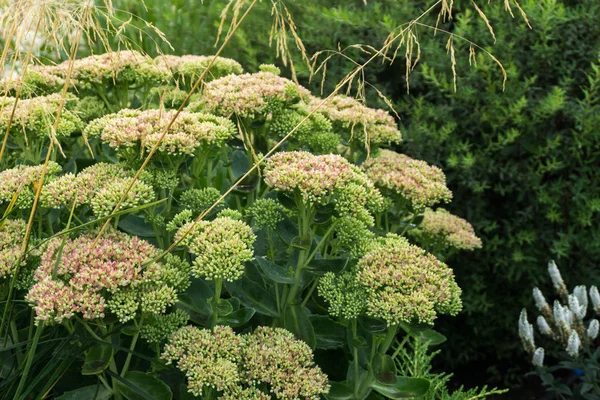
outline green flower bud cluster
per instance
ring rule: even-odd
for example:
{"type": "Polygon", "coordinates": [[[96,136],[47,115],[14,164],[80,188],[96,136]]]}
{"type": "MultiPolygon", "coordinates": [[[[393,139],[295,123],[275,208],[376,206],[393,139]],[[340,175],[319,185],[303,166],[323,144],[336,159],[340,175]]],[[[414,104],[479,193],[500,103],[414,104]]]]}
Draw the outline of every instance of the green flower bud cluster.
{"type": "Polygon", "coordinates": [[[145,319],[140,331],[140,336],[148,342],[151,343],[162,343],[168,340],[173,333],[184,326],[188,323],[189,315],[184,311],[176,308],[173,312],[162,315],[163,314],[151,314],[145,319]]]}
{"type": "Polygon", "coordinates": [[[439,208],[434,211],[430,209],[425,210],[423,220],[416,231],[416,234],[423,237],[427,240],[439,243],[445,247],[450,247],[463,250],[472,250],[482,247],[481,239],[477,237],[471,224],[467,221],[450,213],[443,209],[439,208]]]}
{"type": "Polygon", "coordinates": [[[80,99],[75,108],[74,111],[83,121],[88,122],[95,119],[102,117],[109,112],[104,102],[100,99],[94,96],[87,96],[80,99]]]}
{"type": "Polygon", "coordinates": [[[185,55],[181,56],[167,55],[162,55],[155,58],[156,63],[160,66],[168,68],[180,83],[192,86],[199,77],[206,69],[210,64],[210,69],[204,76],[204,81],[207,82],[232,74],[239,74],[243,73],[243,68],[237,61],[228,58],[211,56],[185,55]]]}
{"type": "Polygon", "coordinates": [[[222,210],[217,213],[217,218],[226,217],[224,218],[229,218],[235,220],[239,220],[239,221],[243,220],[243,215],[240,211],[232,209],[227,208],[222,210]]]}
{"type": "Polygon", "coordinates": [[[391,326],[400,322],[432,324],[438,314],[456,315],[462,309],[461,290],[455,282],[453,271],[446,265],[424,250],[408,242],[405,238],[390,233],[386,237],[378,239],[377,245],[360,259],[357,265],[357,281],[368,291],[367,315],[385,320],[391,326]]]}
{"type": "Polygon", "coordinates": [[[246,209],[246,214],[251,220],[251,225],[258,229],[275,229],[278,223],[284,219],[281,206],[278,202],[272,199],[257,199],[250,207],[246,209]]]}
{"type": "MultiPolygon", "coordinates": [[[[194,215],[198,215],[210,207],[220,199],[221,195],[218,189],[211,187],[199,189],[190,189],[183,192],[182,193],[179,200],[180,206],[185,209],[191,210],[194,215]]],[[[217,211],[224,206],[224,203],[219,203],[216,207],[217,211]]]]}
{"type": "Polygon", "coordinates": [[[364,287],[357,281],[356,273],[353,271],[348,271],[337,275],[331,272],[329,272],[322,276],[319,282],[318,291],[319,295],[325,299],[329,304],[328,313],[333,316],[349,320],[354,319],[363,314],[367,306],[368,294],[364,287]]]}
{"type": "MultiPolygon", "coordinates": [[[[36,187],[39,183],[44,169],[44,165],[30,166],[19,165],[13,168],[5,170],[0,172],[0,205],[4,204],[6,205],[10,203],[15,195],[17,195],[15,206],[18,209],[24,209],[30,207],[33,202],[34,194],[36,187]]],[[[45,179],[46,184],[56,178],[55,177],[62,169],[59,164],[52,161],[49,162],[46,170],[45,179]]]]}
{"type": "Polygon", "coordinates": [[[343,216],[334,220],[335,226],[335,238],[338,246],[348,250],[350,254],[353,258],[360,258],[374,247],[375,234],[370,230],[365,222],[359,219],[348,216],[343,216]]]}
{"type": "Polygon", "coordinates": [[[241,278],[245,270],[244,263],[250,261],[254,258],[253,246],[256,238],[250,226],[239,220],[232,219],[228,217],[221,217],[211,221],[200,221],[194,224],[190,223],[183,225],[177,232],[175,236],[176,241],[182,238],[182,244],[188,248],[190,252],[196,256],[192,266],[192,274],[197,277],[203,277],[208,280],[219,279],[227,281],[233,281],[241,278]],[[190,233],[184,236],[191,229],[190,233]]]}
{"type": "Polygon", "coordinates": [[[169,232],[173,232],[178,230],[183,225],[190,222],[193,218],[193,214],[191,210],[185,209],[174,216],[172,220],[167,223],[166,228],[169,232]]]}
{"type": "Polygon", "coordinates": [[[281,328],[259,327],[249,334],[236,335],[230,327],[216,326],[213,331],[190,326],[186,326],[174,332],[161,357],[169,363],[177,363],[177,368],[185,372],[188,379],[188,391],[196,396],[201,396],[206,389],[213,388],[221,395],[220,399],[277,399],[286,400],[299,399],[316,400],[330,391],[327,376],[314,364],[312,351],[307,344],[296,339],[293,334],[281,328]]]}

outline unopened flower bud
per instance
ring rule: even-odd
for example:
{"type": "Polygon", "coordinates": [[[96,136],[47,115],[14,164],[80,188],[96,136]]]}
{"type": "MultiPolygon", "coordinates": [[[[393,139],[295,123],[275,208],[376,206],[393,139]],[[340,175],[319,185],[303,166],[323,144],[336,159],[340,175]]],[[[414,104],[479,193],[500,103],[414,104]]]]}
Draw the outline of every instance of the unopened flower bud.
{"type": "Polygon", "coordinates": [[[532,362],[533,365],[537,367],[543,367],[544,356],[545,352],[544,353],[544,348],[541,347],[536,349],[533,355],[532,362]]]}
{"type": "Polygon", "coordinates": [[[525,309],[523,309],[520,315],[519,320],[519,335],[522,341],[523,346],[526,351],[530,353],[535,350],[535,346],[533,332],[533,325],[528,322],[527,313],[525,309]]]}
{"type": "Polygon", "coordinates": [[[562,295],[566,295],[568,293],[565,285],[559,270],[554,260],[551,260],[548,265],[548,272],[552,281],[554,287],[558,294],[562,295]]]}
{"type": "Polygon", "coordinates": [[[573,293],[577,298],[579,302],[580,305],[584,307],[586,313],[587,312],[588,302],[588,300],[586,286],[584,285],[579,285],[574,288],[573,293]]]}
{"type": "Polygon", "coordinates": [[[583,320],[585,316],[585,310],[584,306],[581,305],[577,297],[573,294],[572,294],[568,296],[569,309],[573,314],[573,316],[579,320],[583,320]]]}
{"type": "Polygon", "coordinates": [[[600,294],[597,287],[596,286],[592,286],[589,291],[589,295],[591,300],[594,311],[598,314],[600,314],[600,294]]]}
{"type": "Polygon", "coordinates": [[[587,335],[590,339],[594,340],[598,336],[600,325],[599,321],[595,319],[594,319],[590,321],[587,331],[587,335]]]}
{"type": "Polygon", "coordinates": [[[568,344],[567,345],[566,350],[569,355],[574,358],[578,356],[580,345],[581,347],[581,342],[579,337],[576,331],[574,330],[573,330],[570,335],[568,340],[568,344]]]}
{"type": "Polygon", "coordinates": [[[535,287],[533,290],[533,295],[536,306],[540,312],[541,311],[546,307],[550,308],[549,307],[549,305],[546,300],[543,294],[539,288],[535,287]]]}
{"type": "Polygon", "coordinates": [[[546,320],[543,316],[538,316],[537,321],[537,325],[540,332],[545,335],[550,335],[553,333],[552,332],[551,328],[546,320]]]}

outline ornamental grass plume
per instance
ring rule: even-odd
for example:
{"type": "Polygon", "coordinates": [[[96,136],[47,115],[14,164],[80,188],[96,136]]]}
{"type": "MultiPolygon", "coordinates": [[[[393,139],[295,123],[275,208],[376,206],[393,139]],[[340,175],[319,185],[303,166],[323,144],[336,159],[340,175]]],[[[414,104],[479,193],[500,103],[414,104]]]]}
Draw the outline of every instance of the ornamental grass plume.
{"type": "Polygon", "coordinates": [[[25,235],[27,224],[26,220],[16,219],[7,219],[0,223],[0,279],[12,276],[15,267],[21,251],[21,245],[25,235]]]}
{"type": "MultiPolygon", "coordinates": [[[[19,165],[13,168],[5,170],[0,172],[0,205],[5,205],[11,202],[16,194],[17,196],[15,207],[19,209],[24,209],[30,207],[33,202],[35,188],[34,185],[38,184],[43,172],[44,165],[30,166],[19,165]]],[[[52,161],[48,163],[45,178],[46,183],[50,180],[63,169],[58,164],[52,161]]]]}
{"type": "Polygon", "coordinates": [[[146,241],[118,232],[112,232],[103,235],[96,244],[94,235],[88,234],[63,242],[63,238],[56,238],[49,241],[42,253],[40,265],[34,274],[35,283],[31,288],[25,298],[34,308],[36,322],[59,323],[76,315],[80,315],[83,319],[90,320],[104,317],[109,313],[115,314],[122,323],[134,318],[138,312],[162,314],[177,301],[177,292],[184,290],[189,284],[189,265],[173,256],[167,257],[159,263],[151,262],[161,251],[146,241]]]}
{"type": "MultiPolygon", "coordinates": [[[[142,147],[145,151],[150,151],[158,142],[163,135],[165,130],[175,116],[176,111],[152,110],[143,111],[123,110],[115,114],[109,114],[91,123],[85,131],[90,137],[98,137],[111,147],[117,149],[142,147]]],[[[234,124],[227,119],[206,113],[194,113],[182,111],[172,125],[158,147],[158,151],[172,155],[189,155],[195,153],[201,146],[211,146],[220,147],[235,135],[236,131],[234,124]]]]}
{"type": "Polygon", "coordinates": [[[331,154],[317,156],[305,151],[277,152],[267,162],[264,172],[265,183],[276,190],[299,196],[302,201],[309,205],[324,205],[335,202],[336,211],[343,216],[352,216],[361,220],[369,225],[373,225],[373,219],[369,212],[376,212],[382,208],[384,204],[383,197],[364,173],[358,168],[339,155],[331,154]]]}
{"type": "Polygon", "coordinates": [[[181,240],[182,245],[186,246],[196,257],[192,264],[192,274],[196,277],[203,277],[208,280],[214,280],[221,279],[227,281],[233,281],[241,278],[245,269],[244,263],[250,261],[255,257],[253,248],[256,238],[251,227],[239,220],[226,217],[220,217],[210,221],[200,221],[194,224],[190,222],[181,226],[175,235],[175,241],[181,240]],[[191,232],[184,236],[191,228],[191,232]]]}
{"type": "Polygon", "coordinates": [[[422,223],[419,226],[415,233],[421,236],[427,240],[441,245],[444,247],[449,247],[462,250],[472,250],[482,247],[481,239],[477,237],[471,224],[464,219],[454,215],[443,209],[439,208],[435,211],[429,208],[425,210],[422,223]]]}
{"type": "Polygon", "coordinates": [[[446,177],[442,170],[435,166],[431,166],[423,161],[413,159],[405,155],[388,150],[381,150],[376,157],[368,159],[362,166],[367,175],[380,189],[398,194],[406,200],[412,203],[413,207],[418,208],[430,207],[441,201],[448,202],[452,199],[452,193],[446,186],[446,177]]]}
{"type": "MultiPolygon", "coordinates": [[[[402,136],[393,117],[385,110],[369,108],[357,100],[351,97],[341,95],[337,95],[328,101],[325,105],[318,109],[318,112],[330,119],[333,123],[335,131],[347,132],[347,141],[357,140],[366,145],[386,145],[401,143],[402,136]]],[[[315,107],[323,100],[312,96],[308,106],[315,107]]]]}
{"type": "Polygon", "coordinates": [[[217,326],[212,330],[186,326],[173,333],[161,357],[167,360],[167,364],[176,363],[177,368],[185,372],[188,379],[188,391],[197,397],[215,389],[220,399],[279,399],[283,400],[302,399],[318,399],[329,391],[327,376],[314,364],[312,351],[307,344],[294,338],[293,334],[281,328],[257,327],[252,334],[238,335],[228,326],[217,326]]]}
{"type": "Polygon", "coordinates": [[[83,129],[84,123],[72,110],[75,106],[77,102],[77,98],[73,95],[69,95],[65,98],[58,94],[52,94],[47,96],[34,97],[30,99],[19,99],[13,115],[13,110],[16,99],[12,97],[6,97],[0,98],[0,129],[5,132],[10,122],[10,128],[15,140],[19,140],[22,135],[24,144],[28,146],[29,135],[40,137],[54,137],[53,129],[60,105],[63,101],[67,102],[61,112],[61,116],[56,127],[55,136],[62,137],[68,136],[75,132],[83,129]]]}
{"type": "Polygon", "coordinates": [[[310,92],[292,81],[278,76],[270,72],[260,72],[252,74],[229,75],[207,83],[202,101],[207,111],[228,117],[234,115],[244,118],[253,118],[268,113],[270,107],[279,107],[283,104],[296,104],[303,98],[308,98],[310,92]]]}
{"type": "Polygon", "coordinates": [[[209,70],[204,77],[204,81],[207,82],[232,74],[243,74],[243,69],[241,64],[234,60],[229,58],[210,56],[188,55],[179,56],[169,55],[160,55],[154,59],[158,66],[167,68],[171,71],[175,78],[190,86],[194,84],[196,79],[201,75],[212,62],[209,70]]]}
{"type": "Polygon", "coordinates": [[[391,326],[400,322],[432,324],[438,314],[456,315],[462,309],[461,290],[455,282],[453,271],[445,264],[424,250],[409,243],[405,238],[390,233],[386,237],[378,239],[378,244],[360,259],[357,265],[357,280],[364,287],[368,294],[366,314],[384,320],[391,326]]]}

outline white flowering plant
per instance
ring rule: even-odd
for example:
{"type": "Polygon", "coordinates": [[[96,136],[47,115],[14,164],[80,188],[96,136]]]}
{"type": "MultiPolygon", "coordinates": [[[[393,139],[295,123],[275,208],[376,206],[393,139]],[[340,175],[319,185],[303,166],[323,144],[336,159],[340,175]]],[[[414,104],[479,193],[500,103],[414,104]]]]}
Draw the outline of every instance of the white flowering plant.
{"type": "Polygon", "coordinates": [[[600,317],[600,294],[596,285],[588,288],[584,285],[576,286],[570,293],[555,262],[551,260],[548,265],[548,273],[551,278],[555,299],[551,306],[541,290],[537,287],[533,289],[533,296],[536,308],[540,314],[535,321],[536,330],[528,318],[527,312],[524,308],[519,317],[518,329],[523,347],[532,357],[531,361],[535,369],[534,373],[540,377],[544,385],[560,398],[598,399],[600,395],[600,370],[599,366],[600,348],[598,337],[600,324],[597,318],[600,317]],[[562,380],[554,375],[562,370],[570,372],[568,380],[562,380]],[[541,340],[548,344],[543,346],[535,344],[541,340]]]}

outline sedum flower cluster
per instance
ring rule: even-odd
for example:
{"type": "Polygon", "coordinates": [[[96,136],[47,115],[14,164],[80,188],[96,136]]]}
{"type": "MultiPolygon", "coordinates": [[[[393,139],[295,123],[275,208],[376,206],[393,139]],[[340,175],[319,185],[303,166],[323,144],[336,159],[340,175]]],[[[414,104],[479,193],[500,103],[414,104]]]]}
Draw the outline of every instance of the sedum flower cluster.
{"type": "Polygon", "coordinates": [[[117,232],[104,234],[96,243],[94,234],[84,235],[72,240],[59,238],[49,240],[42,254],[40,265],[34,274],[35,283],[31,288],[25,298],[34,307],[36,323],[59,323],[76,315],[88,320],[102,318],[109,313],[115,314],[122,323],[134,318],[138,312],[162,314],[177,301],[177,293],[189,286],[189,265],[174,256],[167,256],[160,264],[151,260],[159,254],[159,250],[146,241],[117,232]]]}
{"type": "Polygon", "coordinates": [[[424,211],[423,220],[417,231],[418,235],[422,236],[431,241],[442,244],[445,247],[451,247],[463,250],[472,250],[482,247],[481,239],[477,237],[471,224],[466,220],[456,216],[443,209],[439,208],[435,211],[429,208],[424,211]]]}
{"type": "Polygon", "coordinates": [[[274,155],[269,159],[264,170],[264,178],[266,183],[277,190],[293,195],[298,195],[305,204],[324,205],[334,202],[336,211],[343,215],[351,216],[364,221],[370,225],[374,223],[368,210],[375,212],[383,207],[383,197],[364,173],[341,156],[332,154],[317,156],[305,151],[295,151],[291,152],[281,152],[274,155]]]}
{"type": "Polygon", "coordinates": [[[462,309],[461,290],[455,282],[453,271],[445,264],[424,250],[408,242],[405,238],[389,233],[386,237],[378,239],[375,247],[360,259],[356,268],[356,279],[364,288],[368,294],[366,308],[367,315],[385,320],[390,326],[402,322],[409,323],[414,322],[432,324],[438,314],[456,315],[462,309]]]}
{"type": "Polygon", "coordinates": [[[158,151],[174,155],[193,154],[200,146],[222,146],[225,142],[233,137],[236,131],[234,124],[230,121],[224,118],[204,113],[194,113],[182,111],[171,125],[171,123],[177,111],[152,110],[142,111],[125,109],[115,114],[109,114],[93,122],[87,127],[85,132],[91,137],[97,137],[114,149],[135,148],[141,147],[148,152],[157,144],[170,124],[169,130],[158,146],[158,151]]]}
{"type": "Polygon", "coordinates": [[[34,97],[30,99],[18,99],[11,97],[5,97],[0,100],[0,129],[5,132],[9,125],[11,130],[16,135],[24,136],[24,142],[27,143],[29,134],[41,137],[68,136],[77,131],[82,130],[84,125],[82,121],[72,110],[77,100],[73,95],[69,95],[65,98],[60,94],[52,94],[47,96],[34,97]],[[55,124],[59,109],[64,100],[65,105],[62,109],[56,130],[54,133],[53,128],[55,124]]]}
{"type": "Polygon", "coordinates": [[[198,397],[213,389],[219,393],[221,399],[275,399],[288,400],[297,399],[316,400],[329,391],[327,376],[314,364],[312,351],[307,344],[294,338],[293,334],[281,328],[259,327],[249,334],[238,335],[228,326],[216,326],[213,331],[190,326],[186,326],[174,332],[161,357],[169,363],[176,363],[178,368],[184,372],[188,379],[188,391],[198,397]]]}
{"type": "Polygon", "coordinates": [[[359,316],[364,314],[369,299],[369,295],[365,288],[357,279],[356,271],[347,271],[337,275],[329,272],[322,276],[319,282],[318,291],[319,295],[325,299],[329,305],[328,310],[330,315],[348,320],[355,319],[359,316]]]}
{"type": "MultiPolygon", "coordinates": [[[[570,294],[554,261],[549,261],[548,272],[556,293],[562,301],[556,299],[551,307],[539,288],[533,288],[533,296],[536,307],[540,313],[536,320],[537,329],[542,335],[551,339],[556,342],[573,358],[577,358],[582,349],[592,346],[599,335],[600,323],[595,317],[586,321],[588,310],[596,317],[600,316],[600,293],[595,285],[588,289],[583,285],[576,286],[570,294]]],[[[521,341],[524,349],[532,355],[532,363],[537,367],[542,367],[544,358],[544,347],[536,347],[534,336],[534,325],[529,323],[527,312],[524,308],[519,317],[518,328],[521,341]]]]}
{"type": "MultiPolygon", "coordinates": [[[[379,145],[399,143],[402,139],[402,136],[393,117],[385,110],[369,108],[356,99],[346,96],[338,95],[331,98],[328,102],[318,109],[318,112],[324,115],[332,121],[337,131],[346,131],[348,134],[347,141],[357,140],[367,145],[379,145]]],[[[314,108],[323,101],[318,98],[312,97],[309,104],[314,108]]]]}
{"type": "Polygon", "coordinates": [[[219,279],[227,281],[233,281],[241,278],[245,270],[244,263],[252,260],[254,256],[253,246],[256,238],[250,226],[239,220],[224,216],[210,221],[200,221],[196,223],[189,222],[181,226],[174,237],[176,241],[181,240],[182,245],[186,246],[196,257],[192,265],[192,274],[197,277],[203,277],[208,280],[219,279]]]}
{"type": "Polygon", "coordinates": [[[298,103],[300,99],[309,97],[309,91],[290,80],[278,76],[270,72],[260,72],[252,74],[229,75],[208,83],[205,90],[202,100],[207,111],[228,117],[232,115],[245,118],[254,118],[268,112],[270,106],[278,106],[282,104],[291,104],[298,103]]]}
{"type": "Polygon", "coordinates": [[[276,201],[272,199],[257,199],[251,206],[246,209],[246,214],[250,217],[252,225],[258,229],[275,229],[278,223],[284,220],[281,205],[276,201]]]}
{"type": "Polygon", "coordinates": [[[211,56],[185,55],[181,56],[167,55],[162,55],[155,58],[155,62],[159,66],[168,68],[177,79],[182,81],[181,83],[189,85],[194,85],[195,81],[206,69],[210,64],[210,68],[204,77],[204,81],[207,82],[232,74],[243,74],[243,67],[237,61],[228,58],[211,56]]]}
{"type": "MultiPolygon", "coordinates": [[[[127,189],[131,184],[133,178],[127,171],[114,164],[98,163],[85,169],[77,175],[69,173],[62,176],[44,186],[41,195],[41,203],[44,208],[59,208],[63,206],[70,208],[74,204],[78,206],[88,204],[96,217],[103,217],[108,215],[112,212],[127,189]]],[[[140,180],[136,180],[122,203],[119,210],[127,209],[154,201],[155,195],[152,186],[140,180]]]]}
{"type": "MultiPolygon", "coordinates": [[[[162,82],[171,77],[168,69],[158,65],[150,58],[136,51],[126,50],[106,53],[99,55],[94,55],[73,61],[71,76],[74,85],[80,88],[90,89],[96,86],[120,82],[139,85],[162,82]]],[[[33,72],[45,76],[55,76],[62,79],[66,78],[71,62],[68,60],[60,64],[53,66],[37,66],[32,68],[33,72]]],[[[27,74],[26,80],[33,78],[34,74],[27,74]]]]}
{"type": "Polygon", "coordinates": [[[18,219],[14,220],[7,219],[0,223],[0,279],[12,276],[21,250],[21,245],[25,235],[27,224],[25,220],[18,219]]]}
{"type": "Polygon", "coordinates": [[[405,155],[388,150],[382,150],[376,157],[368,159],[362,166],[369,178],[380,188],[398,194],[412,203],[415,208],[421,208],[434,205],[441,201],[448,202],[452,197],[452,193],[446,186],[446,179],[442,170],[423,161],[413,159],[405,155]]]}
{"type": "MultiPolygon", "coordinates": [[[[8,169],[0,172],[0,205],[10,203],[17,194],[15,205],[16,208],[23,209],[31,206],[34,198],[35,187],[39,182],[43,173],[44,165],[30,166],[19,165],[11,169],[8,169]]],[[[48,163],[45,176],[45,182],[49,181],[58,173],[63,169],[56,163],[52,161],[48,163]]]]}

